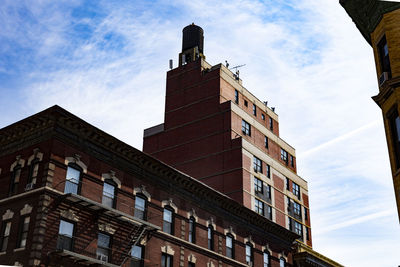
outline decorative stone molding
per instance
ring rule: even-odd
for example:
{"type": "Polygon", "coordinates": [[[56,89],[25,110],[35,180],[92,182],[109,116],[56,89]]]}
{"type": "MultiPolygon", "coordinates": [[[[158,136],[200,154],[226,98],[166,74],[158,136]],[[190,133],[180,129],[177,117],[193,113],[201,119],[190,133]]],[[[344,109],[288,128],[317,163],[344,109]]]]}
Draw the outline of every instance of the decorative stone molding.
{"type": "Polygon", "coordinates": [[[73,163],[77,165],[82,168],[83,172],[86,173],[87,173],[87,167],[81,160],[81,156],[77,154],[76,154],[72,157],[66,157],[65,160],[65,165],[67,165],[71,163],[73,163]]]}
{"type": "Polygon", "coordinates": [[[172,248],[171,246],[167,245],[166,246],[162,246],[161,248],[161,252],[164,253],[168,254],[173,256],[175,252],[172,248]]]}
{"type": "Polygon", "coordinates": [[[16,161],[14,161],[12,165],[10,167],[10,172],[14,171],[13,170],[18,164],[22,166],[21,167],[22,169],[25,165],[25,160],[20,158],[22,157],[19,155],[16,156],[16,161]]]}
{"type": "Polygon", "coordinates": [[[286,256],[284,251],[282,251],[282,252],[278,254],[278,260],[279,258],[279,261],[282,256],[285,260],[285,262],[288,262],[287,256],[286,256]]]}
{"type": "Polygon", "coordinates": [[[109,173],[103,173],[101,179],[103,182],[108,179],[109,179],[115,182],[116,183],[118,188],[120,189],[121,187],[121,181],[115,176],[115,172],[111,170],[110,169],[109,173]]]}
{"type": "Polygon", "coordinates": [[[189,220],[192,216],[195,220],[195,222],[198,222],[198,217],[195,212],[194,208],[193,208],[188,212],[187,213],[187,217],[189,220]]]}
{"type": "Polygon", "coordinates": [[[233,230],[233,228],[231,225],[228,229],[224,229],[224,235],[231,234],[234,238],[235,239],[236,239],[236,235],[233,230]]]}
{"type": "Polygon", "coordinates": [[[22,267],[23,266],[21,262],[20,264],[17,260],[14,264],[14,266],[17,266],[22,267]]]}
{"type": "Polygon", "coordinates": [[[161,202],[163,209],[165,206],[169,206],[175,211],[173,212],[177,213],[178,209],[176,205],[173,202],[172,198],[167,199],[169,200],[163,200],[162,203],[161,202]]]}
{"type": "Polygon", "coordinates": [[[193,254],[190,254],[188,257],[188,262],[191,262],[195,264],[197,259],[196,258],[193,254]]]}
{"type": "Polygon", "coordinates": [[[3,221],[12,219],[14,214],[14,212],[9,209],[7,209],[7,211],[3,214],[2,219],[3,221]]]}
{"type": "Polygon", "coordinates": [[[116,232],[116,229],[111,226],[110,224],[105,223],[103,224],[98,224],[98,229],[101,231],[108,233],[112,235],[116,232]]]}
{"type": "Polygon", "coordinates": [[[146,187],[143,185],[139,186],[141,187],[135,187],[133,191],[133,193],[136,197],[136,193],[137,195],[138,193],[144,195],[147,199],[147,201],[151,202],[151,195],[146,191],[146,187]]]}
{"type": "Polygon", "coordinates": [[[77,222],[79,221],[79,217],[75,214],[75,212],[69,209],[70,210],[61,210],[60,212],[60,216],[70,220],[73,221],[77,222]]]}
{"type": "Polygon", "coordinates": [[[33,148],[33,155],[32,155],[28,158],[27,165],[29,166],[31,163],[35,158],[39,159],[39,161],[42,161],[43,157],[43,153],[40,152],[39,148],[35,148],[34,150],[33,148]]]}
{"type": "Polygon", "coordinates": [[[214,230],[216,230],[216,228],[215,219],[212,217],[210,217],[210,219],[206,221],[206,226],[209,227],[207,226],[212,225],[214,230]]]}
{"type": "Polygon", "coordinates": [[[30,214],[32,211],[32,206],[28,204],[25,204],[23,209],[20,210],[20,215],[22,216],[28,214],[30,214]]]}
{"type": "Polygon", "coordinates": [[[252,239],[252,238],[251,234],[249,237],[245,238],[244,239],[244,243],[247,244],[245,243],[250,243],[253,247],[254,249],[255,247],[255,243],[252,239]]]}
{"type": "Polygon", "coordinates": [[[207,263],[207,267],[215,267],[215,266],[212,260],[209,260],[207,263]]]}
{"type": "Polygon", "coordinates": [[[272,250],[270,249],[268,244],[264,245],[266,246],[262,246],[262,251],[265,252],[269,252],[270,255],[272,255],[272,250]]]}

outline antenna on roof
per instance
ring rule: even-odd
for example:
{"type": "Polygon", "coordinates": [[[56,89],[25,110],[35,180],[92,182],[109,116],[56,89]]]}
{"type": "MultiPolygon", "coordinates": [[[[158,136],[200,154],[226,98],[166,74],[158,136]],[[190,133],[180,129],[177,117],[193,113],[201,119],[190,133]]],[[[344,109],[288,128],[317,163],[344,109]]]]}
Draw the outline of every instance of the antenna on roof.
{"type": "Polygon", "coordinates": [[[235,78],[237,80],[239,80],[239,72],[238,68],[245,66],[247,64],[241,64],[243,65],[238,65],[234,67],[230,68],[230,70],[235,69],[234,79],[235,78]]]}
{"type": "Polygon", "coordinates": [[[169,68],[172,69],[173,69],[173,61],[171,58],[169,61],[169,68]]]}
{"type": "Polygon", "coordinates": [[[268,101],[264,101],[264,105],[267,106],[268,106],[268,101]]]}

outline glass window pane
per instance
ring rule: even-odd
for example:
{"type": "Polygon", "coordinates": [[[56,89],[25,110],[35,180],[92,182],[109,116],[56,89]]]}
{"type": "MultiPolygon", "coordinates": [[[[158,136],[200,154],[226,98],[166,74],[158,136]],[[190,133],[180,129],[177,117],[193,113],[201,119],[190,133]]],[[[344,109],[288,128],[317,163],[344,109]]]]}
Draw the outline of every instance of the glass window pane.
{"type": "Polygon", "coordinates": [[[164,221],[169,222],[171,223],[172,221],[172,212],[170,210],[166,209],[164,209],[164,212],[163,217],[164,221]]]}
{"type": "Polygon", "coordinates": [[[131,253],[131,255],[132,257],[140,259],[142,256],[142,247],[140,246],[133,246],[131,253]]]}
{"type": "Polygon", "coordinates": [[[136,195],[135,204],[135,209],[138,209],[144,211],[145,209],[145,199],[141,198],[143,197],[137,196],[136,195]]]}
{"type": "Polygon", "coordinates": [[[107,196],[111,198],[114,198],[115,188],[115,186],[108,183],[104,183],[103,191],[103,195],[107,196]]]}
{"type": "Polygon", "coordinates": [[[74,225],[72,223],[62,220],[60,222],[59,233],[60,235],[64,235],[70,237],[74,236],[73,235],[73,231],[74,225]]]}
{"type": "Polygon", "coordinates": [[[74,181],[72,182],[78,183],[80,175],[80,171],[72,167],[68,166],[66,179],[69,180],[74,181]]]}
{"type": "Polygon", "coordinates": [[[98,247],[107,248],[109,248],[110,244],[110,236],[105,234],[99,233],[98,236],[98,247]]]}

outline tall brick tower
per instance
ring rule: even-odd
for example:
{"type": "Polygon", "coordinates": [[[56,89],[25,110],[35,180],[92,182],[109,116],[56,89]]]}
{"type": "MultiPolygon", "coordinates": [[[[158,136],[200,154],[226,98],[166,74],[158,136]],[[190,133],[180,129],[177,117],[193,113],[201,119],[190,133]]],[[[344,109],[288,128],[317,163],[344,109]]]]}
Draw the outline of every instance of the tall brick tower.
{"type": "Polygon", "coordinates": [[[143,151],[188,174],[230,197],[245,206],[300,235],[300,241],[310,247],[312,246],[307,182],[297,175],[295,149],[279,137],[278,115],[243,86],[238,74],[231,72],[229,68],[221,64],[212,66],[205,61],[203,39],[203,29],[193,24],[183,28],[182,51],[179,55],[179,66],[167,72],[165,114],[164,123],[145,130],[143,151]]]}
{"type": "Polygon", "coordinates": [[[400,220],[400,116],[399,118],[400,110],[400,3],[388,1],[366,0],[341,0],[340,3],[352,19],[368,43],[372,46],[375,60],[376,72],[379,88],[379,93],[372,98],[382,110],[388,148],[398,212],[400,220]]]}

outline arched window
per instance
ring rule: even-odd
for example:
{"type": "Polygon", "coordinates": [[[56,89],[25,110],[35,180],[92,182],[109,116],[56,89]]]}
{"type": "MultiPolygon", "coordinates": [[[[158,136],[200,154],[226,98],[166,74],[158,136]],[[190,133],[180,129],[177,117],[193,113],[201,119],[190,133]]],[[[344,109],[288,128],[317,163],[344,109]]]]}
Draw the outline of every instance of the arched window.
{"type": "Polygon", "coordinates": [[[246,255],[246,264],[250,266],[254,265],[253,264],[253,247],[251,243],[246,243],[245,249],[246,255]]]}
{"type": "Polygon", "coordinates": [[[208,249],[213,250],[214,250],[214,230],[212,225],[210,224],[208,227],[208,249]]]}
{"type": "Polygon", "coordinates": [[[146,220],[146,214],[147,198],[140,194],[137,194],[135,197],[135,204],[134,213],[134,217],[139,219],[146,220]]]}
{"type": "Polygon", "coordinates": [[[188,241],[192,243],[195,243],[196,235],[196,224],[195,219],[192,215],[189,220],[189,232],[188,241]]]}
{"type": "Polygon", "coordinates": [[[66,194],[68,193],[79,194],[81,181],[81,174],[82,170],[78,165],[74,164],[69,164],[67,168],[66,180],[64,192],[66,194]]]}
{"type": "Polygon", "coordinates": [[[227,234],[226,237],[226,256],[230,258],[234,259],[234,253],[235,255],[234,246],[234,239],[232,235],[231,234],[227,234]]]}
{"type": "Polygon", "coordinates": [[[174,226],[173,222],[174,218],[174,212],[172,208],[173,207],[167,206],[164,208],[163,217],[163,231],[166,233],[173,235],[174,231],[174,226]]]}
{"type": "Polygon", "coordinates": [[[113,180],[109,179],[108,179],[106,180],[105,181],[103,187],[102,204],[109,207],[114,208],[115,208],[116,202],[116,188],[117,188],[116,184],[113,180]]]}
{"type": "Polygon", "coordinates": [[[264,265],[262,266],[266,267],[270,267],[270,255],[268,251],[264,251],[263,256],[263,261],[264,265]]]}
{"type": "Polygon", "coordinates": [[[280,257],[280,267],[285,267],[286,263],[286,261],[284,257],[280,257]]]}
{"type": "Polygon", "coordinates": [[[10,196],[14,195],[18,193],[18,188],[20,177],[22,165],[18,164],[13,168],[11,176],[11,181],[9,191],[9,196],[10,196]]]}

